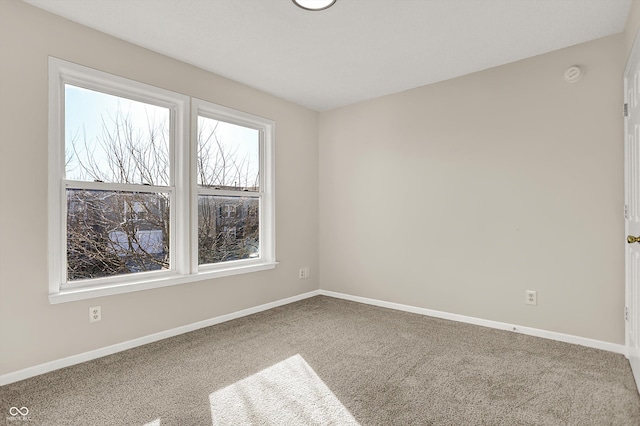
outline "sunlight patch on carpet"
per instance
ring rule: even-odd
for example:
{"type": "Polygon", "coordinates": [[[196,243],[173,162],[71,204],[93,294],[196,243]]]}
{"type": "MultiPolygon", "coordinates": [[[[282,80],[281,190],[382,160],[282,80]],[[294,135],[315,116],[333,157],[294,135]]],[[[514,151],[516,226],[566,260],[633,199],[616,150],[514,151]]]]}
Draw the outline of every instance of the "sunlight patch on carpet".
{"type": "Polygon", "coordinates": [[[264,370],[209,395],[213,425],[263,424],[286,425],[332,424],[349,425],[360,425],[301,356],[297,354],[264,370]]]}

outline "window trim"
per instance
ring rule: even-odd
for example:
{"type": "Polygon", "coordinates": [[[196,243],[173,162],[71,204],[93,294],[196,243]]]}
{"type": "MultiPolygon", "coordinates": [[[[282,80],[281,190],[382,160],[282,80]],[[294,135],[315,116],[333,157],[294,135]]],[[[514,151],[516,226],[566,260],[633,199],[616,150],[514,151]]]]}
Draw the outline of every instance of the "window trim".
{"type": "MultiPolygon", "coordinates": [[[[53,304],[181,284],[275,268],[275,264],[274,147],[275,123],[270,120],[174,92],[93,69],[49,56],[49,143],[48,164],[49,168],[48,195],[48,245],[49,301],[53,304]],[[171,159],[171,180],[168,186],[146,186],[134,190],[141,192],[167,192],[171,194],[170,251],[171,266],[169,270],[141,272],[117,276],[66,282],[66,188],[68,183],[95,190],[93,182],[65,181],[64,85],[68,84],[169,108],[171,121],[169,154],[171,159]],[[219,119],[263,130],[260,147],[261,192],[260,219],[260,236],[261,258],[224,262],[211,267],[198,267],[197,244],[197,200],[198,188],[196,182],[196,126],[198,111],[214,112],[219,119]]],[[[98,189],[121,189],[128,185],[103,183],[98,189]]]]}
{"type": "Polygon", "coordinates": [[[237,262],[243,265],[275,264],[275,213],[274,202],[275,198],[274,189],[274,153],[275,123],[271,120],[267,119],[219,105],[197,98],[192,98],[191,107],[191,152],[194,153],[191,158],[192,212],[191,220],[193,224],[198,224],[198,196],[201,194],[219,196],[234,196],[254,198],[259,198],[259,227],[260,257],[255,259],[247,259],[236,261],[202,265],[198,265],[198,243],[197,226],[192,226],[192,270],[202,273],[214,273],[228,268],[228,264],[237,262]],[[259,191],[254,192],[208,189],[201,189],[197,183],[197,122],[199,116],[222,121],[258,130],[260,135],[259,150],[260,172],[259,191]]]}

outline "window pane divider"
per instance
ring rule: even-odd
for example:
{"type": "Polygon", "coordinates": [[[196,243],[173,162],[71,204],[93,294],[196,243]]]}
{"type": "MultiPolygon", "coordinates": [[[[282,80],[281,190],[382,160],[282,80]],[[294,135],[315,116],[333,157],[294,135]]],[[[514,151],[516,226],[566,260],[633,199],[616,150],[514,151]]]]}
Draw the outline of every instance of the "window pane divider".
{"type": "Polygon", "coordinates": [[[115,183],[111,182],[72,181],[66,180],[64,181],[66,189],[81,189],[96,190],[117,191],[143,193],[169,193],[173,192],[174,188],[169,186],[160,186],[141,184],[115,183]]]}
{"type": "Polygon", "coordinates": [[[224,196],[237,197],[244,197],[259,198],[264,194],[262,192],[234,190],[222,190],[203,188],[198,188],[198,195],[224,196]]]}

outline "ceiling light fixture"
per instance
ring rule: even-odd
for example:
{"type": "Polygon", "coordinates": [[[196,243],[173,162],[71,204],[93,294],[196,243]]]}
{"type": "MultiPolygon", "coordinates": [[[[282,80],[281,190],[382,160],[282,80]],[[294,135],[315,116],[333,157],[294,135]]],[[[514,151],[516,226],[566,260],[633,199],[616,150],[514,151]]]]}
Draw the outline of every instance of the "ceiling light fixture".
{"type": "Polygon", "coordinates": [[[311,11],[318,11],[327,9],[333,5],[337,0],[292,0],[297,6],[303,9],[311,11]]]}

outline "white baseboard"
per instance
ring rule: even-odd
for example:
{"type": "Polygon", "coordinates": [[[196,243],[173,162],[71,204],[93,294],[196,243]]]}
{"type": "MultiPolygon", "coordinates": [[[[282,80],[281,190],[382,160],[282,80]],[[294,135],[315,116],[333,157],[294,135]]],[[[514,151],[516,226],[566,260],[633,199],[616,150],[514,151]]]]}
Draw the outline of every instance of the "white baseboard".
{"type": "Polygon", "coordinates": [[[5,374],[0,376],[0,386],[12,383],[42,374],[123,351],[157,341],[221,323],[291,303],[312,297],[320,294],[319,290],[310,292],[287,298],[217,317],[179,327],[120,343],[53,361],[5,374]]]}
{"type": "Polygon", "coordinates": [[[549,339],[607,351],[627,355],[626,345],[618,344],[550,331],[477,318],[434,310],[378,300],[325,290],[320,290],[319,294],[331,297],[403,311],[444,319],[487,327],[502,330],[511,331],[527,335],[549,339]]]}
{"type": "Polygon", "coordinates": [[[635,382],[639,392],[640,392],[640,353],[636,350],[629,353],[627,357],[629,360],[634,377],[635,382]]]}
{"type": "Polygon", "coordinates": [[[56,360],[14,372],[0,375],[0,386],[12,383],[42,374],[123,351],[150,343],[235,319],[319,295],[323,295],[336,298],[413,313],[492,328],[520,333],[612,352],[627,355],[626,347],[622,345],[555,332],[477,318],[379,300],[356,296],[325,290],[317,290],[213,318],[179,327],[98,349],[56,360]]]}

